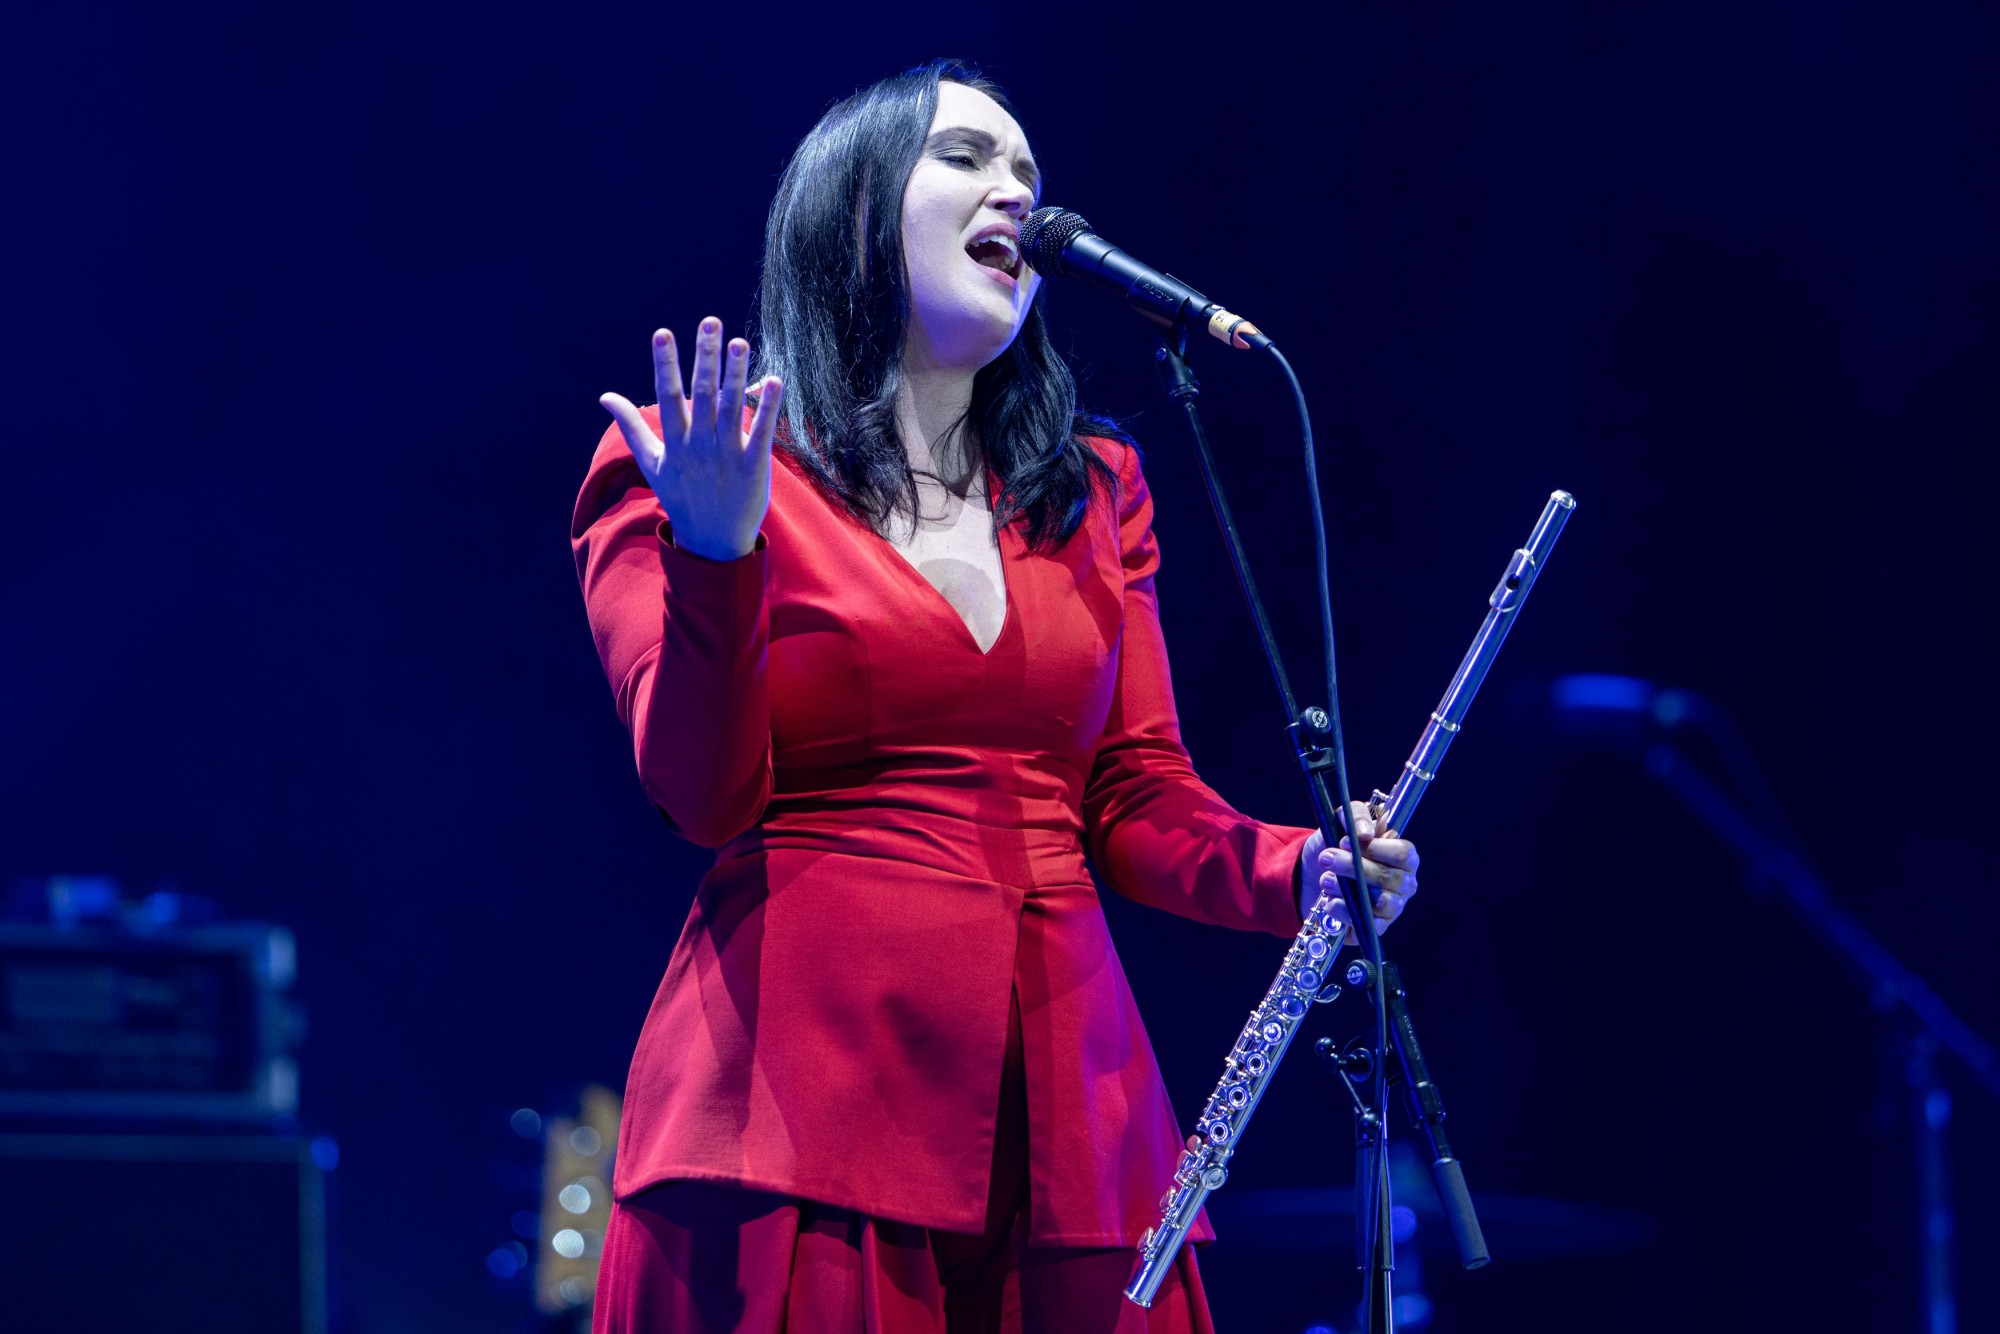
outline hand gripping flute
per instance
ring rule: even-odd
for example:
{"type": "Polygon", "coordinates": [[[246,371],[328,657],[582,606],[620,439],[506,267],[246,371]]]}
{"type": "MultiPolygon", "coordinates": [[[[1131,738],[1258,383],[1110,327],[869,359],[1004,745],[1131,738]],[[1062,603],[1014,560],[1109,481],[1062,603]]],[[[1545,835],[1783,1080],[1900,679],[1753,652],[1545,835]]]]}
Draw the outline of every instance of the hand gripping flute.
{"type": "MultiPolygon", "coordinates": [[[[1272,984],[1251,1015],[1225,1062],[1225,1069],[1175,1167],[1172,1184],[1162,1199],[1160,1221],[1142,1236],[1137,1267],[1124,1295],[1142,1307],[1150,1306],[1208,1195],[1225,1184],[1229,1158],[1312,1003],[1333,1000],[1339,989],[1328,980],[1344,925],[1332,916],[1339,896],[1323,892],[1309,911],[1272,984]]],[[[1489,600],[1489,612],[1390,792],[1372,794],[1382,810],[1375,827],[1407,834],[1409,821],[1431,782],[1471,703],[1576,503],[1567,492],[1553,492],[1525,545],[1512,554],[1489,600]]]]}

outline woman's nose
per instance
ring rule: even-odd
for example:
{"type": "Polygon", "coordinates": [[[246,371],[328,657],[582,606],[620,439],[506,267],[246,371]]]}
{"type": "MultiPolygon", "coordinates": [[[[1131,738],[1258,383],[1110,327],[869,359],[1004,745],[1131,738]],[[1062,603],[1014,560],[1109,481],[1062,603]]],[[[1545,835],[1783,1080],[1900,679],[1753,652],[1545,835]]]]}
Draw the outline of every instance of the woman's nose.
{"type": "Polygon", "coordinates": [[[1032,191],[1016,179],[1010,177],[989,192],[988,201],[991,205],[1015,218],[1023,217],[1031,210],[1033,203],[1032,191]]]}

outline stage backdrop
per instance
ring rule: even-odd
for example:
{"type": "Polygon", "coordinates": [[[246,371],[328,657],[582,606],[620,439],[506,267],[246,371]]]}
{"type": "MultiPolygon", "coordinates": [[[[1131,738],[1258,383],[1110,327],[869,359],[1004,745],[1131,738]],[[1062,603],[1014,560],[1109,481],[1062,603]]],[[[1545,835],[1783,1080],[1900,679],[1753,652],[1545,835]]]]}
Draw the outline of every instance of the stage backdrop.
{"type": "MultiPolygon", "coordinates": [[[[141,891],[164,881],[297,931],[310,1034],[303,1052],[305,1129],[339,1140],[334,1238],[341,1327],[359,1334],[520,1329],[526,1300],[485,1264],[524,1202],[510,1112],[554,1105],[590,1079],[615,1085],[707,855],[672,838],[643,800],[587,632],[564,534],[607,389],[646,395],[648,331],[746,314],[768,199],[791,146],[833,97],[938,53],[978,59],[1014,92],[1053,201],[1260,322],[1288,351],[1310,391],[1330,507],[1351,753],[1359,783],[1388,783],[1463,650],[1504,559],[1555,486],[1582,503],[1423,814],[1424,895],[1393,937],[1473,1188],[1649,1219],[1651,1241],[1606,1257],[1509,1257],[1470,1277],[1419,1238],[1435,1329],[1664,1330],[1913,1328],[1918,1317],[1910,1159],[1886,1025],[1863,985],[1621,751],[1559,738],[1532,688],[1566,671],[1615,671],[1703,691],[1736,719],[1832,895],[1990,1036],[1999,1033],[1988,657],[1995,557],[1988,454],[1999,438],[1993,9],[1969,4],[1839,13],[1804,3],[1493,6],[1074,7],[499,4],[47,7],[6,24],[5,437],[0,460],[0,872],[109,872],[141,891]]],[[[1097,293],[1051,288],[1049,305],[1095,409],[1123,416],[1147,446],[1164,558],[1161,593],[1190,747],[1204,776],[1251,813],[1302,818],[1277,711],[1181,435],[1152,385],[1147,329],[1097,293]]],[[[1196,351],[1212,431],[1286,647],[1309,697],[1316,647],[1295,422],[1272,368],[1207,345],[1196,351]]],[[[1178,1108],[1190,1118],[1282,948],[1107,904],[1178,1108]]],[[[1350,1126],[1341,1100],[1301,1058],[1261,1111],[1228,1191],[1347,1182],[1350,1126]]],[[[1355,1292],[1347,1257],[1273,1256],[1225,1237],[1205,1260],[1227,1329],[1295,1329],[1339,1318],[1355,1292]]],[[[1993,1277],[1996,1106],[1954,1070],[1964,1329],[2000,1325],[1993,1277]]],[[[1321,1021],[1340,1036],[1362,1024],[1358,1003],[1321,1021]]]]}

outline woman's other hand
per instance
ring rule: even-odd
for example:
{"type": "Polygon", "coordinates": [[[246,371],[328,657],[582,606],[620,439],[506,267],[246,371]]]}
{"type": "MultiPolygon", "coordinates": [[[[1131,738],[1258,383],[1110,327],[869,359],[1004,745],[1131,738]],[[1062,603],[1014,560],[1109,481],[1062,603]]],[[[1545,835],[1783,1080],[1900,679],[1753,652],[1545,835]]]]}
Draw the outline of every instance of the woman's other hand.
{"type": "Polygon", "coordinates": [[[702,321],[697,334],[691,394],[684,393],[676,342],[670,330],[658,330],[651,341],[662,432],[655,434],[634,404],[618,394],[605,393],[599,401],[617,422],[627,447],[670,519],[674,546],[710,560],[733,560],[751,552],[769,506],[772,439],[779,416],[783,386],[774,376],[759,385],[757,407],[747,438],[742,427],[749,345],[739,337],[724,345],[721,322],[713,317],[702,321]]]}
{"type": "MultiPolygon", "coordinates": [[[[1358,835],[1362,850],[1362,874],[1373,896],[1373,913],[1378,932],[1394,923],[1418,890],[1417,874],[1420,858],[1416,847],[1392,829],[1377,834],[1374,816],[1366,803],[1354,802],[1347,826],[1358,835]]],[[[1353,875],[1352,838],[1342,838],[1338,849],[1325,849],[1323,835],[1315,830],[1309,837],[1301,853],[1302,914],[1309,910],[1321,892],[1334,895],[1333,917],[1346,927],[1348,914],[1335,877],[1353,875]]]]}

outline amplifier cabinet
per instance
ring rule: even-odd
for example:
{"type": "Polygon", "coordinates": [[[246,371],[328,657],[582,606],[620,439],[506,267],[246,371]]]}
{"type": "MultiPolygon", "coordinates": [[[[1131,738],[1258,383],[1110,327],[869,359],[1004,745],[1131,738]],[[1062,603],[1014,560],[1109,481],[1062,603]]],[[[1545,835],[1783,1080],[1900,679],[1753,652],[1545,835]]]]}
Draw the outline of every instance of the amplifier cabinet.
{"type": "Polygon", "coordinates": [[[296,973],[293,937],[281,927],[254,923],[230,923],[141,933],[111,928],[0,922],[0,1122],[103,1117],[121,1121],[273,1122],[297,1112],[298,1072],[292,1054],[302,1023],[286,996],[296,973]]]}
{"type": "Polygon", "coordinates": [[[0,1330],[130,1334],[326,1334],[328,1317],[325,1181],[305,1140],[250,1136],[78,1135],[0,1134],[0,1330]]]}

